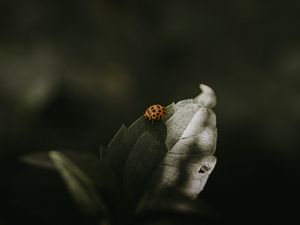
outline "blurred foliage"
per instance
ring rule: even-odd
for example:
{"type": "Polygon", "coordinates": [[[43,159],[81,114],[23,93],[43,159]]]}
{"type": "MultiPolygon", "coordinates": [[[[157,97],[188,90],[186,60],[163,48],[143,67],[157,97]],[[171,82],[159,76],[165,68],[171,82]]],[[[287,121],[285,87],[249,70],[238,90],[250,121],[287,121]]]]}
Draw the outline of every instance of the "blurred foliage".
{"type": "MultiPolygon", "coordinates": [[[[100,154],[96,155],[73,151],[57,151],[30,153],[21,157],[22,162],[45,169],[56,170],[61,176],[74,201],[83,212],[93,218],[101,224],[136,224],[136,220],[143,216],[146,221],[147,215],[151,212],[151,217],[160,217],[166,213],[171,213],[175,222],[177,215],[191,216],[190,220],[196,215],[203,225],[215,220],[205,207],[199,207],[194,201],[203,189],[216,163],[215,153],[217,139],[216,116],[212,109],[216,103],[216,97],[211,87],[200,85],[201,92],[197,97],[180,101],[166,106],[166,116],[160,121],[156,121],[151,123],[141,116],[130,127],[122,126],[106,148],[101,147],[100,154]]],[[[182,220],[180,224],[186,224],[182,220]]],[[[151,107],[153,113],[155,109],[151,107]]]]}
{"type": "Polygon", "coordinates": [[[22,153],[62,148],[74,148],[85,151],[98,151],[98,143],[107,143],[122,123],[130,124],[150,104],[160,102],[164,104],[196,93],[192,85],[202,82],[211,86],[220,98],[217,110],[220,148],[216,155],[221,159],[202,196],[231,223],[250,223],[260,221],[288,222],[296,219],[296,211],[292,206],[299,189],[299,133],[300,95],[299,91],[300,75],[300,33],[299,2],[294,0],[282,1],[259,1],[255,0],[237,1],[133,1],[102,0],[70,1],[4,0],[0,2],[0,141],[1,209],[0,222],[4,224],[24,223],[39,224],[80,223],[85,220],[76,214],[68,195],[58,176],[53,173],[26,168],[16,160],[22,153]],[[30,199],[31,205],[23,204],[30,199]]]}

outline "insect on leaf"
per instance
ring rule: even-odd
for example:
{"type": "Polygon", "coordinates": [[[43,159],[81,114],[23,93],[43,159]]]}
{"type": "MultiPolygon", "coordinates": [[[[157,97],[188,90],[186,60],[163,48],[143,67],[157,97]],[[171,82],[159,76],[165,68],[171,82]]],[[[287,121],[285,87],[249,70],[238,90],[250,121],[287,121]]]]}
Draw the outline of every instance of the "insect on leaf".
{"type": "Polygon", "coordinates": [[[215,114],[212,110],[216,103],[216,98],[212,89],[204,85],[200,85],[202,92],[196,98],[184,100],[170,106],[172,111],[165,120],[152,124],[144,120],[139,119],[127,130],[132,133],[125,142],[129,143],[130,149],[124,171],[124,191],[125,195],[129,195],[132,206],[134,206],[144,193],[152,191],[156,191],[168,188],[175,188],[182,193],[192,199],[196,198],[204,187],[206,182],[216,163],[216,159],[214,155],[217,137],[216,120],[215,114]]]}

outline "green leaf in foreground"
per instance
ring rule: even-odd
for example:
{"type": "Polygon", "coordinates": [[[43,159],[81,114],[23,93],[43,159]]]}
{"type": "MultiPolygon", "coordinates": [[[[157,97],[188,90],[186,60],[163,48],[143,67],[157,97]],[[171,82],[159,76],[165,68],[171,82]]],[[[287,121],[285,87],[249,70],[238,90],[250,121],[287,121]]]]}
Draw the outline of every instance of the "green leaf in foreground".
{"type": "Polygon", "coordinates": [[[96,185],[82,170],[82,169],[71,160],[67,157],[61,153],[56,151],[50,151],[49,155],[58,171],[62,177],[73,198],[76,202],[79,207],[85,212],[92,215],[97,215],[108,216],[108,209],[104,201],[98,193],[96,185]]]}
{"type": "Polygon", "coordinates": [[[41,152],[36,152],[28,153],[20,158],[21,162],[37,167],[51,170],[55,170],[55,166],[54,166],[53,162],[49,156],[48,152],[43,151],[41,152]]]}

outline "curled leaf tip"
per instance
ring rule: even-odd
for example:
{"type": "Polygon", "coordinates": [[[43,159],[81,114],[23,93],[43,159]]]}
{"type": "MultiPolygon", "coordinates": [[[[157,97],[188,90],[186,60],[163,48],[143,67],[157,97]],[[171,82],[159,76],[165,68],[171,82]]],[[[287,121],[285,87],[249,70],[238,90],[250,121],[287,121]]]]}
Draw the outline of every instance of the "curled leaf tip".
{"type": "Polygon", "coordinates": [[[202,84],[199,85],[201,92],[196,98],[195,96],[195,101],[200,105],[204,107],[213,108],[216,104],[217,101],[216,98],[215,92],[209,86],[202,84]]]}

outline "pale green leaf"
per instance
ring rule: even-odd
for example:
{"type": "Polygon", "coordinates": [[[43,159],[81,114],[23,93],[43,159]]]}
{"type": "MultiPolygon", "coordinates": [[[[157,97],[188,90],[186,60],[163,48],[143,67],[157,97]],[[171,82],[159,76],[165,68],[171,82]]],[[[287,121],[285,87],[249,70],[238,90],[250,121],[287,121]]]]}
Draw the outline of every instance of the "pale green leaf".
{"type": "Polygon", "coordinates": [[[145,131],[137,140],[135,144],[128,157],[124,173],[124,192],[128,199],[130,203],[136,202],[140,198],[143,191],[147,183],[149,178],[153,172],[165,155],[167,151],[167,149],[163,142],[148,131],[145,131]]]}
{"type": "Polygon", "coordinates": [[[183,193],[191,198],[196,198],[203,189],[210,174],[214,168],[216,163],[216,159],[214,155],[217,140],[216,117],[212,109],[216,102],[216,98],[212,89],[204,85],[199,85],[203,92],[195,98],[186,102],[182,101],[176,104],[175,113],[170,119],[170,125],[167,124],[167,133],[174,133],[177,135],[171,135],[170,140],[166,140],[168,151],[153,174],[149,183],[151,187],[156,189],[158,188],[175,187],[183,193]],[[180,138],[177,140],[178,134],[180,134],[180,138]],[[173,117],[177,119],[175,120],[171,121],[173,117]],[[171,142],[175,144],[167,145],[171,142]]]}
{"type": "Polygon", "coordinates": [[[135,144],[137,140],[143,133],[147,131],[155,137],[161,141],[163,141],[167,135],[165,126],[165,122],[173,115],[174,111],[174,103],[166,107],[167,111],[167,115],[164,121],[160,123],[156,123],[152,124],[147,121],[142,117],[138,118],[128,129],[123,124],[122,126],[114,137],[109,144],[105,153],[105,157],[110,163],[115,172],[120,185],[123,185],[124,181],[123,180],[123,176],[128,157],[135,144]]]}
{"type": "MultiPolygon", "coordinates": [[[[49,155],[58,171],[62,177],[73,198],[81,210],[89,214],[94,215],[108,216],[108,207],[105,200],[103,198],[99,193],[98,185],[99,186],[103,180],[92,178],[88,174],[89,171],[95,174],[97,173],[95,163],[91,160],[95,159],[93,157],[85,156],[85,160],[89,160],[89,165],[94,164],[91,167],[86,169],[87,173],[75,162],[65,155],[57,151],[50,151],[49,155]]],[[[85,161],[84,165],[87,165],[85,161]]],[[[97,177],[100,178],[100,176],[97,177]]]]}
{"type": "Polygon", "coordinates": [[[215,115],[211,108],[215,105],[216,99],[213,90],[204,85],[200,85],[202,92],[196,97],[192,99],[183,100],[172,106],[173,112],[166,120],[152,124],[140,118],[129,128],[127,132],[131,132],[131,135],[125,135],[125,139],[129,148],[127,160],[124,170],[124,194],[130,196],[133,203],[144,192],[151,190],[157,190],[175,187],[178,191],[192,199],[196,198],[203,189],[210,174],[214,168],[216,161],[214,154],[216,146],[217,132],[215,115]]]}
{"type": "Polygon", "coordinates": [[[41,152],[36,152],[28,153],[20,158],[20,161],[29,165],[46,169],[55,170],[55,167],[50,157],[49,156],[48,152],[43,151],[41,152]]]}

